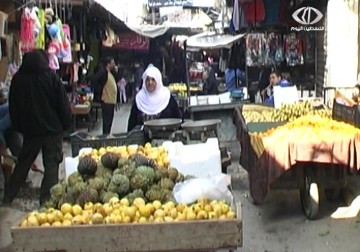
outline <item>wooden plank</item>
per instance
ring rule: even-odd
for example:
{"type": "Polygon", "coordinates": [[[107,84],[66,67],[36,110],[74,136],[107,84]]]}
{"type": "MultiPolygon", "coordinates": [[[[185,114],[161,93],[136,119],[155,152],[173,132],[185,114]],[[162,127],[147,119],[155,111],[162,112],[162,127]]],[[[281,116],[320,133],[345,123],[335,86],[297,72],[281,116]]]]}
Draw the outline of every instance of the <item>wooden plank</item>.
{"type": "Polygon", "coordinates": [[[90,252],[107,251],[119,252],[126,251],[154,251],[209,250],[225,248],[234,248],[242,246],[242,223],[241,206],[237,203],[237,210],[238,218],[233,220],[213,220],[165,223],[124,224],[116,225],[102,225],[59,227],[21,228],[12,228],[12,234],[15,251],[64,251],[68,252],[77,251],[86,251],[90,252]],[[42,239],[41,243],[34,239],[34,234],[42,239]]]}

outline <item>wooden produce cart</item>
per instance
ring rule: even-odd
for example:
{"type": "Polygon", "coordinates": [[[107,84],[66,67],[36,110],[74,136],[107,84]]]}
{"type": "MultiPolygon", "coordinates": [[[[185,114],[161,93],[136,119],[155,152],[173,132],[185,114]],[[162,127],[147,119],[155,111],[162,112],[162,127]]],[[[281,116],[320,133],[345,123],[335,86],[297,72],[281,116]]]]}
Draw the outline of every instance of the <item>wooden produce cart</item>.
{"type": "Polygon", "coordinates": [[[84,251],[88,252],[111,251],[117,252],[130,251],[213,251],[220,249],[225,249],[232,251],[242,246],[242,220],[241,205],[239,202],[236,206],[237,219],[229,220],[210,220],[161,223],[114,224],[104,225],[92,225],[61,227],[31,227],[23,228],[15,227],[11,229],[13,240],[13,245],[14,251],[39,251],[76,252],[84,251]],[[42,240],[34,239],[34,234],[42,240]]]}
{"type": "Polygon", "coordinates": [[[349,142],[345,142],[335,143],[331,141],[316,144],[292,141],[281,143],[275,143],[269,148],[265,148],[261,154],[257,153],[254,147],[254,140],[249,133],[254,132],[263,132],[270,128],[276,127],[282,123],[258,123],[246,124],[245,120],[242,114],[242,106],[235,109],[234,120],[237,130],[237,138],[240,142],[241,146],[240,165],[247,170],[249,178],[249,190],[254,203],[258,204],[262,203],[270,189],[299,189],[303,211],[307,218],[312,219],[318,217],[321,198],[325,196],[330,199],[338,197],[341,191],[346,185],[346,177],[348,173],[355,173],[360,167],[360,139],[354,139],[349,142]]]}

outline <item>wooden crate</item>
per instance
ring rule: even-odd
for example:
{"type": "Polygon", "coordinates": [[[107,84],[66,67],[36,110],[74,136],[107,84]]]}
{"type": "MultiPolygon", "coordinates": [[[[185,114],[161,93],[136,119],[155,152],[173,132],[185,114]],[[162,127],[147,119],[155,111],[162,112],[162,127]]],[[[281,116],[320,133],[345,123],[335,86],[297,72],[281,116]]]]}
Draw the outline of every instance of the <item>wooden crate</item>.
{"type": "Polygon", "coordinates": [[[91,252],[114,251],[112,252],[133,251],[212,251],[219,249],[223,249],[234,250],[238,247],[242,247],[242,224],[241,203],[236,204],[237,219],[231,220],[215,220],[193,221],[165,223],[124,224],[114,225],[97,225],[58,227],[45,227],[23,228],[15,227],[11,229],[12,234],[14,251],[29,251],[78,252],[82,251],[91,252]]]}

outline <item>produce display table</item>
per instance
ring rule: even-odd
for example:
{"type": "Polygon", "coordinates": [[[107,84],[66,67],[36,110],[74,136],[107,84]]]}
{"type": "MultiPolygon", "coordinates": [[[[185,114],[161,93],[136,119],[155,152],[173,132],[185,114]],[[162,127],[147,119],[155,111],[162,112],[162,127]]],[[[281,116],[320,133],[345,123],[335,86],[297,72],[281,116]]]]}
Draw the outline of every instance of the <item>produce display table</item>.
{"type": "MultiPolygon", "coordinates": [[[[249,132],[252,131],[251,125],[247,125],[242,114],[242,107],[237,107],[234,116],[234,124],[236,125],[237,137],[241,145],[240,163],[244,169],[246,169],[249,175],[249,179],[250,193],[254,203],[262,203],[268,192],[269,188],[294,189],[300,189],[300,195],[304,212],[307,217],[311,219],[317,217],[319,206],[319,195],[324,188],[328,198],[340,191],[340,189],[346,186],[346,176],[348,172],[355,173],[360,167],[360,137],[358,136],[353,139],[342,139],[342,141],[335,141],[330,138],[326,141],[320,142],[306,142],[298,135],[291,138],[284,139],[281,143],[277,142],[271,143],[261,150],[249,132]]],[[[264,131],[275,126],[273,123],[253,123],[252,126],[257,127],[256,132],[262,127],[260,131],[264,131]]]]}
{"type": "Polygon", "coordinates": [[[14,251],[57,251],[66,252],[85,251],[89,252],[110,251],[158,251],[214,251],[218,249],[236,250],[237,248],[242,246],[242,222],[241,205],[237,203],[236,207],[237,215],[237,219],[227,220],[213,220],[191,221],[164,223],[147,223],[125,224],[97,225],[80,226],[56,227],[21,228],[15,227],[11,230],[12,234],[14,251]],[[34,233],[41,238],[41,242],[34,238],[34,233]]]}

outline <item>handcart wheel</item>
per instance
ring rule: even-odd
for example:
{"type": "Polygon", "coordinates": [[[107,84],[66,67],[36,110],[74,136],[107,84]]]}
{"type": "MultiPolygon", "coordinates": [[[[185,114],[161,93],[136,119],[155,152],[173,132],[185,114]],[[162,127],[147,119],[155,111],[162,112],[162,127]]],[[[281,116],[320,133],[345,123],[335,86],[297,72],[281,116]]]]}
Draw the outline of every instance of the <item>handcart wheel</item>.
{"type": "Polygon", "coordinates": [[[300,197],[302,205],[303,210],[305,215],[308,219],[316,219],[319,213],[320,199],[320,190],[319,185],[316,181],[315,176],[313,170],[310,168],[304,170],[303,182],[304,182],[303,186],[300,189],[300,197]]]}

